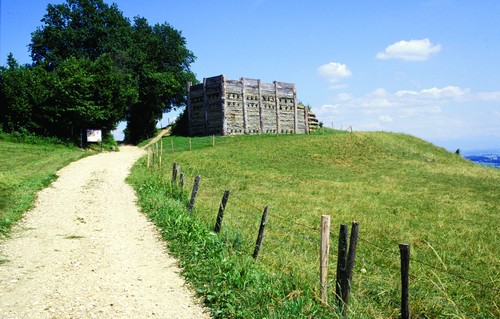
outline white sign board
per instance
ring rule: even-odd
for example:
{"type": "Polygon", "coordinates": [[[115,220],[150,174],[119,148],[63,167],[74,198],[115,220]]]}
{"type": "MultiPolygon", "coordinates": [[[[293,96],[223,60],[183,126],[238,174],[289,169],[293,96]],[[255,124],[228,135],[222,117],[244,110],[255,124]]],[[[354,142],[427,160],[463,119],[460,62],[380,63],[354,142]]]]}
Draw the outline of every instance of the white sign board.
{"type": "Polygon", "coordinates": [[[95,130],[87,129],[87,142],[101,142],[102,140],[102,131],[100,130],[95,130]]]}

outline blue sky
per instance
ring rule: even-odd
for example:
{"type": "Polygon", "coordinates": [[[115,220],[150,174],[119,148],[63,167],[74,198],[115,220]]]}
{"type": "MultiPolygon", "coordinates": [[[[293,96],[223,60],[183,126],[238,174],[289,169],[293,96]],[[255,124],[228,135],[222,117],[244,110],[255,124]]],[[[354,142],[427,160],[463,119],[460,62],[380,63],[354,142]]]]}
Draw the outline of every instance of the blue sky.
{"type": "MultiPolygon", "coordinates": [[[[192,69],[200,79],[221,74],[233,79],[242,77],[259,78],[266,82],[279,81],[296,83],[299,100],[310,105],[325,126],[344,129],[350,126],[357,131],[391,131],[411,134],[451,150],[457,149],[500,148],[500,22],[500,0],[432,0],[390,1],[386,0],[344,1],[337,0],[299,1],[258,0],[252,1],[235,1],[105,0],[107,4],[115,1],[126,17],[143,16],[152,24],[166,22],[182,32],[188,47],[197,57],[192,69]]],[[[30,62],[28,47],[30,35],[39,25],[48,3],[59,3],[63,1],[23,0],[1,0],[0,41],[0,64],[4,65],[9,51],[22,63],[30,62]]]]}

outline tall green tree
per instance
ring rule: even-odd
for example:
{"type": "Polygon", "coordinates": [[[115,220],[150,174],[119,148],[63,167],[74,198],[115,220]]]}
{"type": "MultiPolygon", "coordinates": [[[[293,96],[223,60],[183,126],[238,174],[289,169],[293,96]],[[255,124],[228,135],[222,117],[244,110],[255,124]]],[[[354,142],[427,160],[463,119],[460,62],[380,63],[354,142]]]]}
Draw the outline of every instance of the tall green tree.
{"type": "Polygon", "coordinates": [[[61,4],[49,4],[41,26],[33,32],[30,47],[33,64],[28,67],[20,67],[11,56],[8,66],[0,69],[0,85],[2,90],[0,97],[2,112],[0,119],[4,129],[11,130],[25,129],[42,134],[69,137],[79,136],[80,130],[87,128],[102,128],[105,133],[113,129],[120,120],[127,120],[126,138],[130,142],[136,143],[155,134],[155,123],[161,118],[162,113],[185,104],[186,81],[196,82],[195,76],[190,70],[190,65],[195,59],[193,53],[186,48],[186,41],[179,32],[166,23],[150,26],[145,18],[136,17],[132,25],[115,4],[109,5],[102,0],[68,0],[61,4]]]}
{"type": "Polygon", "coordinates": [[[128,68],[127,55],[131,41],[131,28],[130,21],[124,17],[116,4],[109,6],[101,0],[67,0],[65,4],[47,5],[47,12],[42,20],[43,24],[32,33],[31,54],[35,67],[41,67],[51,73],[50,90],[52,94],[41,108],[44,115],[43,123],[49,134],[65,137],[80,136],[80,131],[86,128],[101,128],[106,133],[114,129],[119,121],[126,119],[128,110],[137,99],[137,85],[128,68]]]}
{"type": "Polygon", "coordinates": [[[0,67],[0,124],[3,130],[7,132],[20,131],[26,131],[42,134],[46,133],[41,123],[42,113],[39,108],[47,98],[50,93],[48,87],[49,79],[49,75],[44,69],[36,67],[20,66],[10,53],[7,60],[7,67],[0,67]]]}
{"type": "Polygon", "coordinates": [[[195,76],[190,69],[190,65],[194,62],[195,56],[186,46],[186,41],[179,31],[174,29],[167,23],[150,26],[145,18],[135,17],[132,29],[132,45],[129,55],[131,59],[131,67],[138,85],[138,101],[132,107],[128,115],[126,134],[126,140],[132,143],[151,137],[155,133],[157,121],[161,119],[163,113],[186,104],[186,85],[187,81],[196,82],[195,76]]]}
{"type": "Polygon", "coordinates": [[[77,59],[86,58],[92,61],[96,60],[103,54],[111,55],[117,62],[123,59],[123,54],[130,44],[130,21],[124,17],[116,4],[109,6],[101,0],[68,0],[64,4],[48,4],[47,12],[41,20],[43,24],[33,32],[30,47],[32,58],[35,64],[44,64],[47,68],[52,69],[56,67],[66,59],[72,57],[77,59]]]}

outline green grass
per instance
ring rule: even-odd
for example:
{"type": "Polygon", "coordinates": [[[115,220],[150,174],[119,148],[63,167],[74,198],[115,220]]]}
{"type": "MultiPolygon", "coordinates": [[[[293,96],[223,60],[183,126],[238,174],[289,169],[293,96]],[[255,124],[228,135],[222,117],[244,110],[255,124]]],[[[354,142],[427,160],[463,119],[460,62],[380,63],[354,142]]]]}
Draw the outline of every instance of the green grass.
{"type": "MultiPolygon", "coordinates": [[[[252,252],[263,206],[269,205],[269,221],[258,265],[271,274],[276,271],[295,280],[311,297],[318,294],[318,256],[320,215],[325,214],[332,216],[332,231],[329,275],[331,279],[329,300],[333,307],[338,224],[356,221],[360,223],[359,241],[352,288],[351,316],[357,318],[399,318],[399,255],[398,244],[403,242],[411,244],[410,310],[420,318],[494,318],[500,316],[497,297],[500,290],[498,233],[500,200],[500,171],[478,166],[431,144],[408,135],[385,133],[350,133],[324,130],[311,135],[274,135],[217,137],[213,148],[212,137],[191,138],[191,152],[188,138],[172,137],[163,139],[163,169],[143,173],[145,181],[163,176],[169,179],[172,162],[178,162],[186,176],[186,189],[190,189],[195,175],[202,175],[199,195],[193,216],[208,228],[213,226],[223,191],[228,188],[231,192],[224,220],[222,238],[231,238],[228,250],[235,249],[249,256],[252,252]]],[[[145,170],[145,158],[134,168],[145,170]]],[[[241,299],[245,298],[246,291],[237,291],[241,299]]]]}
{"type": "Polygon", "coordinates": [[[59,144],[53,144],[46,141],[40,141],[36,144],[29,144],[6,141],[0,139],[0,235],[5,235],[9,230],[13,224],[21,218],[23,213],[32,207],[38,191],[50,185],[53,180],[57,178],[56,174],[57,170],[65,166],[71,162],[92,153],[83,151],[78,148],[59,144]]]}

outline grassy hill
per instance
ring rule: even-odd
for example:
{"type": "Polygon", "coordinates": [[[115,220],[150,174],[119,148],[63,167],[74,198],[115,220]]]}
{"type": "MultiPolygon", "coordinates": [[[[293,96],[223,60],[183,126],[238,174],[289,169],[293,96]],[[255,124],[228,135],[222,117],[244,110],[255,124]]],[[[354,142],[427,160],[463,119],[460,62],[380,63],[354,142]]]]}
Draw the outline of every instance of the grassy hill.
{"type": "MultiPolygon", "coordinates": [[[[322,317],[325,310],[335,314],[334,293],[338,228],[341,223],[360,222],[357,257],[354,270],[350,311],[352,318],[399,318],[400,283],[398,243],[411,244],[410,310],[420,318],[492,318],[500,316],[497,296],[500,290],[499,271],[500,171],[478,166],[458,156],[412,136],[388,133],[352,133],[324,130],[309,135],[268,135],[192,138],[171,137],[163,139],[162,168],[146,169],[146,157],[135,167],[131,182],[136,185],[145,211],[160,209],[162,200],[155,196],[156,204],[145,204],[155,187],[170,189],[168,181],[173,161],[179,163],[186,179],[185,194],[191,189],[194,177],[200,174],[202,178],[194,218],[209,229],[213,226],[221,198],[225,188],[231,192],[224,219],[222,236],[228,255],[248,255],[252,253],[263,207],[269,205],[269,221],[258,265],[270,274],[280,273],[299,287],[292,285],[266,302],[258,301],[248,311],[256,316],[280,317],[280,311],[286,316],[290,302],[279,311],[280,300],[296,300],[295,315],[322,317]],[[296,306],[306,300],[296,297],[310,294],[310,299],[319,294],[318,273],[319,225],[322,214],[331,215],[332,225],[329,277],[330,307],[296,306]]],[[[245,288],[227,288],[241,299],[250,298],[245,288]]],[[[198,292],[207,294],[201,287],[198,292]]]]}

